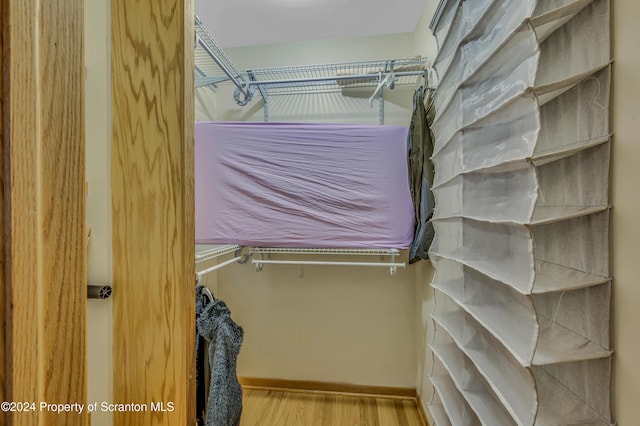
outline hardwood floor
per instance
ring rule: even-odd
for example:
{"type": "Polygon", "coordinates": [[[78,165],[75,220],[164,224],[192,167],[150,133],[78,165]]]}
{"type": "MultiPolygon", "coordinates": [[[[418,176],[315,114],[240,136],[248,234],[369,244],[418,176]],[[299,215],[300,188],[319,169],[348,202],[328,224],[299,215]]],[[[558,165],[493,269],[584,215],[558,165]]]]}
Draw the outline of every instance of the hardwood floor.
{"type": "Polygon", "coordinates": [[[349,395],[330,393],[302,392],[293,392],[274,390],[243,389],[243,412],[240,426],[253,426],[257,425],[272,426],[353,426],[357,425],[366,426],[423,426],[416,404],[414,399],[388,398],[371,396],[349,395]]]}

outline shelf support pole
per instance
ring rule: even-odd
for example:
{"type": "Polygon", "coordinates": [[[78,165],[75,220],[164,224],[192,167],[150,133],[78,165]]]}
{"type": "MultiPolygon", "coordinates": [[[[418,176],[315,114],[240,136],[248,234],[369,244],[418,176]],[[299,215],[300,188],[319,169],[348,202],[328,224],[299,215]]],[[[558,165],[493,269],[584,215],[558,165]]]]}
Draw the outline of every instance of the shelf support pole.
{"type": "Polygon", "coordinates": [[[264,108],[263,106],[264,114],[264,122],[269,122],[269,100],[270,102],[268,91],[266,87],[258,83],[258,82],[252,70],[247,70],[247,73],[251,82],[255,82],[256,86],[260,93],[264,101],[264,108]]]}
{"type": "Polygon", "coordinates": [[[383,126],[384,122],[384,98],[383,96],[384,88],[381,88],[379,92],[378,103],[378,112],[379,110],[378,119],[378,124],[383,126]]]}

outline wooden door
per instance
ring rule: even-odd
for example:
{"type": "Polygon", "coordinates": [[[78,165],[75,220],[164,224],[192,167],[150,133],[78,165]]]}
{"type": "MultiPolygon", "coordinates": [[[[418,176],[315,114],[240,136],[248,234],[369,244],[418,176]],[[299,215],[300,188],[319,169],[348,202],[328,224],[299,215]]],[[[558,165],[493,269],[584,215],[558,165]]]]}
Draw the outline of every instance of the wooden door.
{"type": "Polygon", "coordinates": [[[2,401],[27,402],[34,406],[15,405],[11,408],[25,411],[0,412],[0,425],[86,425],[86,412],[78,407],[86,403],[86,262],[83,15],[83,0],[52,1],[42,0],[2,0],[1,16],[2,28],[2,76],[1,126],[2,210],[2,239],[0,309],[3,321],[0,343],[3,349],[0,367],[2,401]],[[57,406],[43,404],[77,404],[67,412],[58,412],[57,406]]]}
{"type": "Polygon", "coordinates": [[[124,404],[146,404],[147,411],[119,411],[114,413],[114,423],[118,425],[190,425],[195,423],[195,269],[193,169],[194,94],[193,81],[194,21],[192,0],[112,0],[112,91],[113,123],[112,172],[114,347],[114,402],[124,404]]]}

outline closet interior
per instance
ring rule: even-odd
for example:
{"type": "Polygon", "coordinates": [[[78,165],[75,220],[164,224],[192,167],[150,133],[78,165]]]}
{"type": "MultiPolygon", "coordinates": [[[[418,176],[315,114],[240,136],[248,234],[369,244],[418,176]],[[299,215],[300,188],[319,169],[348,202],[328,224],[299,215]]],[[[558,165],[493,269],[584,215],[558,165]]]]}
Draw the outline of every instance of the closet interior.
{"type": "MultiPolygon", "coordinates": [[[[270,143],[268,132],[287,121],[295,131],[302,127],[307,133],[322,129],[336,137],[354,130],[358,138],[365,132],[400,132],[393,141],[380,140],[381,144],[394,143],[393,152],[381,158],[354,160],[353,168],[362,167],[374,183],[364,191],[374,206],[396,196],[395,192],[408,191],[401,199],[402,212],[412,228],[414,208],[405,201],[410,200],[407,171],[407,137],[416,89],[432,84],[429,58],[414,54],[409,35],[401,37],[406,46],[398,51],[400,41],[382,49],[373,41],[363,47],[364,52],[354,52],[353,61],[341,62],[320,51],[316,59],[326,59],[325,63],[306,61],[302,65],[266,66],[262,63],[236,64],[237,48],[226,53],[200,19],[196,17],[195,56],[196,130],[196,266],[200,283],[208,286],[214,295],[227,302],[234,320],[245,329],[244,341],[238,359],[238,373],[241,383],[293,382],[298,386],[342,386],[352,391],[379,389],[387,393],[402,392],[415,388],[418,352],[416,317],[416,276],[428,275],[431,269],[425,260],[409,267],[406,249],[413,234],[406,236],[402,245],[367,244],[366,239],[382,235],[386,225],[372,222],[364,241],[351,239],[342,244],[293,244],[286,237],[275,235],[274,245],[240,243],[219,238],[213,243],[200,236],[198,216],[202,210],[200,178],[198,131],[208,125],[218,132],[228,131],[222,127],[240,122],[258,126],[260,134],[244,151],[245,155],[264,158],[263,145],[270,143]],[[391,156],[402,164],[396,168],[405,174],[394,178],[398,172],[390,168],[391,156]],[[399,190],[390,190],[389,181],[402,181],[399,190]]],[[[234,235],[256,239],[267,212],[254,209],[246,218],[248,224],[234,235]]],[[[217,176],[239,193],[253,190],[240,181],[243,177],[217,176]]],[[[243,144],[251,128],[243,127],[244,134],[234,134],[234,146],[216,145],[219,153],[243,144]]],[[[334,182],[336,186],[347,186],[350,182],[348,173],[334,182]]],[[[213,202],[203,215],[223,214],[213,202]]],[[[353,229],[363,229],[364,218],[353,218],[353,229]]],[[[219,166],[227,173],[225,160],[214,159],[209,164],[219,166]]],[[[306,186],[298,199],[315,199],[317,194],[305,195],[306,186]]],[[[283,222],[281,234],[292,235],[287,223],[283,222]]],[[[353,145],[357,139],[335,142],[353,145]]],[[[261,166],[258,160],[245,174],[261,166]]],[[[358,204],[357,196],[349,200],[352,206],[358,204]]],[[[398,206],[389,206],[390,211],[397,211],[398,206]]],[[[268,158],[269,165],[279,159],[268,158]]],[[[413,389],[408,397],[416,398],[413,389]]]]}
{"type": "MultiPolygon", "coordinates": [[[[429,159],[435,166],[435,177],[422,183],[433,190],[435,238],[427,260],[409,266],[407,247],[336,247],[254,244],[198,241],[195,260],[199,279],[225,300],[246,332],[237,367],[242,382],[256,379],[338,383],[415,389],[420,407],[435,425],[510,425],[613,424],[609,395],[612,350],[610,339],[611,272],[609,266],[609,162],[610,150],[609,97],[611,74],[608,0],[525,1],[471,0],[441,0],[430,26],[438,42],[438,53],[431,58],[410,55],[372,60],[282,66],[236,65],[199,18],[195,19],[195,84],[200,120],[262,122],[278,126],[281,121],[332,121],[332,101],[344,112],[353,104],[358,113],[341,113],[342,123],[410,126],[413,94],[418,87],[434,89],[435,120],[429,124],[436,140],[429,159]]],[[[266,219],[254,209],[256,223],[266,219]]]]}

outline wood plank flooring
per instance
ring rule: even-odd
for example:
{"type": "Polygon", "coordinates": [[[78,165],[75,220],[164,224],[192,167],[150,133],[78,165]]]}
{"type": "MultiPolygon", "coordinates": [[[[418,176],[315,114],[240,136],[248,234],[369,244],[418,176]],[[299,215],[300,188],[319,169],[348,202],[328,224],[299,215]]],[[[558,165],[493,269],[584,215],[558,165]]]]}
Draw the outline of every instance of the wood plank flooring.
{"type": "Polygon", "coordinates": [[[357,426],[423,426],[416,404],[414,399],[388,398],[371,396],[347,395],[332,393],[294,392],[275,390],[243,389],[243,412],[240,426],[253,426],[257,425],[272,426],[357,426]]]}

